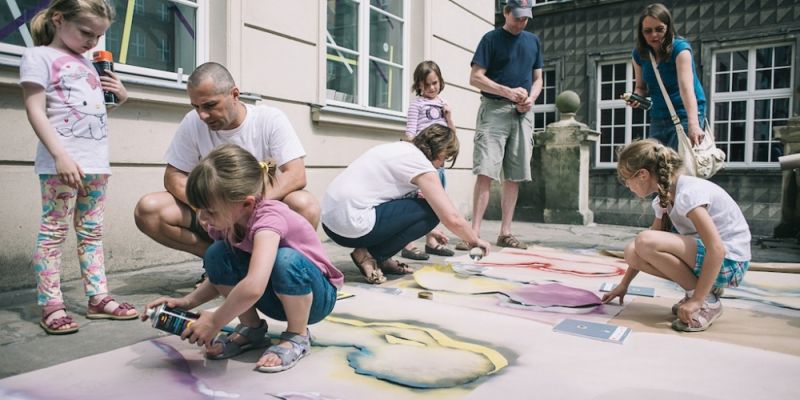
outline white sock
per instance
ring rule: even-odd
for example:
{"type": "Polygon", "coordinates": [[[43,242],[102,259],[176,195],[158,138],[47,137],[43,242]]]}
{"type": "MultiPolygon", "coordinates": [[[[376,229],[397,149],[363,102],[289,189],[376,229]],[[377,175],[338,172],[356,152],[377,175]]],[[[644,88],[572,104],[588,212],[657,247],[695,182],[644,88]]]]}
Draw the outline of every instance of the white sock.
{"type": "Polygon", "coordinates": [[[705,297],[705,302],[710,304],[712,303],[716,303],[718,300],[717,296],[712,292],[705,297]]]}

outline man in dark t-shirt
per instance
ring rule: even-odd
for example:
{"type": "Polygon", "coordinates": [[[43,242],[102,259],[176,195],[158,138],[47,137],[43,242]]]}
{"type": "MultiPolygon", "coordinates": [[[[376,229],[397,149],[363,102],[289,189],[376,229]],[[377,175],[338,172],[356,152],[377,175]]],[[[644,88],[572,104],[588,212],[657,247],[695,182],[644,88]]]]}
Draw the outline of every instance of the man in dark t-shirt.
{"type": "MultiPolygon", "coordinates": [[[[496,245],[503,247],[528,248],[511,234],[511,223],[518,196],[519,182],[531,180],[531,168],[533,120],[532,106],[542,90],[542,76],[543,58],[539,37],[524,29],[532,16],[530,0],[509,0],[503,11],[505,19],[503,26],[485,34],[481,40],[471,62],[470,84],[482,90],[481,104],[478,112],[474,142],[473,171],[477,178],[475,183],[472,228],[479,235],[482,220],[489,201],[491,180],[503,180],[501,206],[502,216],[501,229],[496,245]]],[[[457,248],[462,249],[466,243],[458,243],[457,248]]]]}

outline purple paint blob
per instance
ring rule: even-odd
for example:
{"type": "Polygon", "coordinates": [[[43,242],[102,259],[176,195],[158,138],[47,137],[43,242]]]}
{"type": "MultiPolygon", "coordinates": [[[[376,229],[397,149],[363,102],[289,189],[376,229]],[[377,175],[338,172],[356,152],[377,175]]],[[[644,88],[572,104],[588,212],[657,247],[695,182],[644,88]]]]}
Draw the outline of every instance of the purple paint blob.
{"type": "Polygon", "coordinates": [[[513,301],[525,305],[548,307],[558,306],[565,307],[581,307],[601,304],[601,299],[595,294],[587,290],[570,287],[555,283],[532,285],[525,285],[518,289],[502,292],[506,295],[513,301]]]}

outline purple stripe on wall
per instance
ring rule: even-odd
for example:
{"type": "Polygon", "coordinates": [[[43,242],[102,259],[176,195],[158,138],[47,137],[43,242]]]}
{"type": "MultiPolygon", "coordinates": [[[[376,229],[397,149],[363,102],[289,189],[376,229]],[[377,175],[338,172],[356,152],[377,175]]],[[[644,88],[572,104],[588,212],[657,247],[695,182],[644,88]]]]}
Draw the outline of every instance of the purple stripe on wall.
{"type": "Polygon", "coordinates": [[[38,12],[46,7],[50,2],[50,0],[41,0],[41,1],[29,9],[23,10],[21,16],[11,21],[0,29],[0,40],[2,40],[12,33],[35,16],[38,12]]]}

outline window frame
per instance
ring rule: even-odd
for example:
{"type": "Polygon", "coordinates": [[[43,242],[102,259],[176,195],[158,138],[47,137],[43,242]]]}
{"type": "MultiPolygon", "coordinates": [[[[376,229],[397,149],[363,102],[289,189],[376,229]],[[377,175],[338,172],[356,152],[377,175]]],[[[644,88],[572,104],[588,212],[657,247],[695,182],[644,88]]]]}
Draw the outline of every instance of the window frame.
{"type": "Polygon", "coordinates": [[[559,112],[556,107],[555,100],[560,93],[559,91],[560,87],[559,70],[561,72],[560,63],[548,65],[542,69],[542,81],[543,79],[542,91],[533,106],[534,120],[534,134],[543,133],[548,124],[559,120],[559,112]],[[546,103],[546,88],[552,88],[554,92],[552,103],[546,103]],[[543,114],[544,122],[544,127],[538,128],[536,126],[536,118],[537,114],[543,114]],[[547,122],[546,114],[553,113],[554,119],[553,121],[547,122]],[[547,78],[547,72],[553,72],[553,82],[549,82],[547,78]],[[537,102],[542,98],[542,103],[537,102]]]}
{"type": "MultiPolygon", "coordinates": [[[[624,140],[620,145],[630,144],[632,140],[634,124],[633,119],[634,108],[628,106],[624,100],[620,98],[614,98],[610,100],[603,100],[602,97],[602,67],[608,65],[617,65],[621,64],[625,65],[625,92],[632,92],[635,85],[635,80],[631,57],[624,58],[618,57],[600,58],[593,60],[595,77],[593,85],[594,90],[592,99],[593,103],[594,121],[594,127],[596,131],[601,132],[601,136],[596,143],[594,152],[595,166],[599,169],[605,169],[616,168],[618,162],[614,161],[601,161],[602,118],[602,111],[609,109],[613,110],[618,109],[625,109],[624,122],[624,140]]],[[[648,113],[643,110],[644,116],[644,125],[643,138],[647,138],[649,133],[649,124],[648,113]]],[[[614,143],[612,137],[612,153],[618,143],[614,143]]]]}
{"type": "MultiPolygon", "coordinates": [[[[207,60],[209,44],[208,30],[209,31],[208,0],[197,0],[193,2],[185,0],[167,0],[167,1],[197,9],[195,36],[196,45],[195,64],[199,65],[207,60]]],[[[157,79],[153,82],[163,81],[171,83],[185,83],[191,71],[184,71],[180,68],[176,71],[165,71],[132,65],[115,63],[114,67],[115,71],[120,73],[123,82],[132,80],[125,78],[133,76],[157,79]]],[[[18,63],[26,47],[0,42],[0,55],[8,55],[18,63]]],[[[103,35],[95,48],[87,52],[85,56],[90,59],[92,51],[106,49],[106,35],[103,35]]],[[[115,18],[115,22],[119,22],[126,18],[124,14],[118,13],[115,18]]],[[[22,26],[29,35],[28,22],[22,26]]]]}
{"type": "MultiPolygon", "coordinates": [[[[755,101],[789,98],[787,121],[792,116],[796,107],[793,93],[797,80],[798,67],[797,63],[799,39],[774,39],[772,40],[746,41],[725,46],[710,46],[706,54],[711,63],[711,67],[704,76],[708,84],[709,89],[707,95],[707,116],[713,128],[717,123],[716,112],[717,103],[745,102],[745,108],[744,161],[732,161],[726,160],[726,168],[735,169],[775,169],[778,165],[778,161],[753,161],[753,156],[755,117],[755,101]],[[781,89],[756,89],[756,53],[758,49],[782,47],[789,46],[792,53],[789,58],[791,62],[789,87],[781,89]],[[721,53],[728,53],[747,50],[747,89],[743,91],[717,92],[716,82],[717,70],[717,55],[721,53]]],[[[781,142],[774,139],[774,131],[769,134],[773,142],[781,142]]],[[[730,143],[728,140],[721,143],[730,143]]]]}
{"type": "Polygon", "coordinates": [[[399,20],[403,25],[402,39],[403,43],[402,58],[402,64],[395,64],[370,55],[370,34],[369,30],[370,13],[373,7],[369,0],[349,0],[358,5],[358,53],[357,102],[353,103],[328,98],[327,75],[328,48],[352,54],[352,50],[331,46],[327,33],[327,17],[322,26],[326,27],[322,35],[322,43],[321,50],[322,60],[321,64],[325,73],[321,74],[321,85],[323,89],[320,100],[323,106],[336,108],[347,109],[374,114],[380,114],[399,117],[405,117],[409,101],[410,74],[414,72],[410,70],[409,61],[409,43],[410,39],[409,24],[410,0],[403,0],[403,17],[401,18],[379,9],[375,12],[389,15],[391,18],[399,20]],[[397,89],[401,91],[401,103],[399,111],[377,107],[369,106],[369,96],[370,64],[374,58],[377,62],[401,69],[401,88],[397,89]]]}

